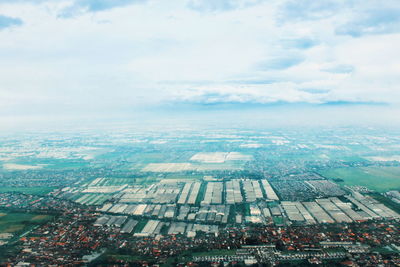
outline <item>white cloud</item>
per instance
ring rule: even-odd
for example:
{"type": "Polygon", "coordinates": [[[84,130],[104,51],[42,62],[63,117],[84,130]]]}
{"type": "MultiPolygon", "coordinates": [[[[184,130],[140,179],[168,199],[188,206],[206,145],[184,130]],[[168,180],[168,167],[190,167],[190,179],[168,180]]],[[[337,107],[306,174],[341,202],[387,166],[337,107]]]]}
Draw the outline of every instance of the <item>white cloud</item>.
{"type": "MultiPolygon", "coordinates": [[[[93,112],[117,111],[139,106],[149,106],[178,101],[191,102],[219,102],[260,103],[283,102],[319,103],[339,101],[355,102],[385,102],[395,104],[399,103],[400,34],[391,27],[389,31],[376,31],[372,34],[365,34],[362,21],[353,6],[342,1],[338,5],[327,2],[297,12],[282,1],[223,1],[217,5],[208,1],[207,6],[199,7],[198,2],[149,0],[139,4],[131,4],[137,1],[120,1],[118,5],[97,8],[90,6],[88,1],[19,1],[0,1],[1,15],[18,18],[25,22],[19,27],[0,31],[0,114],[41,112],[47,114],[49,109],[67,113],[72,111],[93,112]],[[356,21],[358,36],[338,34],[338,28],[356,21]],[[79,12],[68,18],[60,18],[60,12],[82,3],[79,12]],[[338,12],[329,12],[332,4],[338,12]]],[[[384,10],[385,2],[365,1],[366,10],[372,10],[377,5],[383,6],[380,11],[384,10]]],[[[393,17],[390,21],[378,20],[379,27],[397,19],[393,17]]],[[[396,6],[396,2],[390,1],[389,7],[396,6]]],[[[371,27],[368,20],[365,27],[371,27]]]]}

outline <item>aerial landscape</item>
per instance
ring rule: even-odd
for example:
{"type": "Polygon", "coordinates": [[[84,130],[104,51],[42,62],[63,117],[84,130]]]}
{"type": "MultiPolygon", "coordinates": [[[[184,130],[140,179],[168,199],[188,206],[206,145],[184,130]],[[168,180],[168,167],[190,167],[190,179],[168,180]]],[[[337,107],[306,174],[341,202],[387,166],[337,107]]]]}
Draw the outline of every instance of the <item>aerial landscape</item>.
{"type": "Polygon", "coordinates": [[[257,266],[400,266],[400,2],[395,0],[79,0],[0,0],[0,266],[257,266]]]}
{"type": "Polygon", "coordinates": [[[65,264],[200,264],[220,262],[281,265],[308,262],[338,264],[356,259],[362,264],[399,264],[400,162],[393,159],[400,154],[400,131],[384,132],[372,129],[341,129],[303,132],[280,129],[260,131],[239,129],[207,130],[203,131],[181,130],[162,132],[115,132],[95,133],[6,136],[2,139],[1,150],[0,202],[1,260],[5,262],[60,265],[65,264]]]}

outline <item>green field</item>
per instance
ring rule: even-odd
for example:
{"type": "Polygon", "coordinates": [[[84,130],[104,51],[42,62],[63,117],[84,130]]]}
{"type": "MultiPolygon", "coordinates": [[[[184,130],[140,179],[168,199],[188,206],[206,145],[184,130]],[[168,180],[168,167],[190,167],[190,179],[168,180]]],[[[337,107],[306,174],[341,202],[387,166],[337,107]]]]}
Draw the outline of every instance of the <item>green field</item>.
{"type": "Polygon", "coordinates": [[[140,233],[143,229],[147,223],[149,221],[146,219],[142,219],[144,220],[140,220],[137,225],[136,225],[134,229],[134,233],[140,233]]]}
{"type": "Polygon", "coordinates": [[[13,235],[10,239],[6,240],[10,243],[6,246],[0,246],[0,262],[6,261],[8,257],[14,256],[19,253],[20,249],[14,245],[14,241],[18,240],[22,234],[25,234],[36,226],[51,220],[53,216],[31,213],[12,212],[7,210],[0,210],[0,234],[9,233],[13,235]]]}
{"type": "Polygon", "coordinates": [[[281,217],[273,216],[273,221],[275,225],[283,225],[284,223],[283,217],[281,217]]]}
{"type": "Polygon", "coordinates": [[[193,173],[187,174],[173,173],[171,174],[167,173],[169,174],[165,174],[165,176],[163,179],[181,180],[203,180],[204,175],[202,174],[193,173]]]}
{"type": "Polygon", "coordinates": [[[216,249],[214,250],[207,251],[201,252],[194,252],[190,254],[193,256],[213,256],[230,255],[234,255],[236,254],[236,250],[234,249],[230,250],[226,249],[219,249],[221,250],[216,249]]]}
{"type": "MultiPolygon", "coordinates": [[[[26,158],[22,157],[9,161],[7,161],[7,164],[15,164],[20,165],[35,166],[42,165],[42,166],[43,167],[38,170],[44,169],[51,170],[72,169],[81,168],[88,166],[89,164],[88,162],[82,159],[61,159],[47,158],[25,157],[26,158]]],[[[9,170],[12,171],[17,171],[15,170],[9,170]]]]}
{"type": "Polygon", "coordinates": [[[0,210],[0,233],[18,233],[23,232],[29,230],[29,228],[49,220],[53,217],[53,216],[28,213],[8,212],[9,211],[0,210]]]}
{"type": "Polygon", "coordinates": [[[93,261],[89,262],[87,266],[109,266],[111,262],[112,263],[119,263],[118,266],[120,266],[121,261],[125,262],[126,263],[130,263],[142,261],[151,262],[155,259],[150,256],[136,254],[131,251],[124,250],[118,249],[107,249],[104,253],[95,259],[93,261]]]}
{"type": "Polygon", "coordinates": [[[343,180],[342,184],[351,186],[355,185],[364,186],[368,187],[370,189],[375,190],[379,192],[385,192],[391,190],[400,190],[400,167],[350,167],[348,168],[337,168],[320,171],[319,173],[323,176],[330,179],[338,179],[338,178],[343,180]]]}
{"type": "Polygon", "coordinates": [[[0,187],[0,193],[13,192],[23,193],[27,194],[36,195],[45,195],[51,192],[56,188],[52,187],[0,187]]]}

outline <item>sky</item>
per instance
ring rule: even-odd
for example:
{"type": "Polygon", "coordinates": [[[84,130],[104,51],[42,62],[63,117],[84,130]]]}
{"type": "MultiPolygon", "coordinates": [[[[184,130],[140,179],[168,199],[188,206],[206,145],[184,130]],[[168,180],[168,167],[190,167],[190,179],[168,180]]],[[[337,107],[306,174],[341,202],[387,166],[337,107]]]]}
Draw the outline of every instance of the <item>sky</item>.
{"type": "Polygon", "coordinates": [[[144,121],[146,117],[165,119],[191,117],[204,120],[217,118],[226,122],[241,117],[244,121],[255,118],[261,121],[289,121],[301,124],[319,121],[328,124],[333,120],[350,125],[357,122],[370,123],[400,124],[400,1],[392,0],[203,0],[0,0],[0,124],[0,128],[27,127],[43,122],[79,121],[89,123],[97,120],[114,121],[134,119],[144,121]]]}

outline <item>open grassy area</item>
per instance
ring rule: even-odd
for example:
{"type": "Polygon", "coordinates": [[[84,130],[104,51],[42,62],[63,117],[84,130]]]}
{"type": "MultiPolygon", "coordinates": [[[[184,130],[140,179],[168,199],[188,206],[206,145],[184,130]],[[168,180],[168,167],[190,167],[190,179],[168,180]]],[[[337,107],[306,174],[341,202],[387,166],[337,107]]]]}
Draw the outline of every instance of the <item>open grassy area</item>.
{"type": "Polygon", "coordinates": [[[179,180],[202,180],[204,176],[203,174],[192,173],[188,174],[172,173],[174,174],[166,174],[164,178],[162,179],[179,180]]]}
{"type": "Polygon", "coordinates": [[[356,185],[365,186],[371,189],[379,192],[383,192],[391,190],[400,190],[400,167],[350,167],[348,168],[337,168],[320,171],[319,173],[323,176],[330,179],[336,179],[338,178],[343,180],[342,184],[351,186],[356,185]]]}
{"type": "Polygon", "coordinates": [[[200,187],[199,192],[196,199],[195,204],[196,205],[200,205],[201,202],[204,198],[205,193],[206,189],[206,183],[202,183],[200,187]]]}
{"type": "Polygon", "coordinates": [[[0,187],[0,193],[11,192],[15,192],[28,194],[35,195],[45,195],[51,192],[56,188],[52,187],[0,187]]]}
{"type": "Polygon", "coordinates": [[[144,220],[140,220],[137,225],[136,225],[134,229],[134,233],[140,233],[143,229],[147,223],[149,221],[146,219],[142,219],[144,220]]]}
{"type": "Polygon", "coordinates": [[[281,217],[273,216],[273,221],[275,225],[283,225],[284,223],[283,217],[281,217]]]}
{"type": "Polygon", "coordinates": [[[139,261],[148,260],[148,257],[143,256],[139,255],[106,255],[109,257],[113,259],[114,260],[122,260],[126,262],[135,262],[139,261]]]}
{"type": "Polygon", "coordinates": [[[31,227],[49,220],[53,217],[52,216],[46,215],[27,213],[9,212],[4,210],[0,210],[0,233],[16,233],[26,231],[31,227]]]}
{"type": "Polygon", "coordinates": [[[192,256],[212,256],[229,255],[234,255],[236,254],[236,250],[232,249],[234,250],[220,249],[222,250],[213,250],[201,252],[194,252],[193,251],[192,256]]]}
{"type": "Polygon", "coordinates": [[[150,262],[155,260],[150,256],[141,255],[133,254],[131,251],[115,249],[107,249],[107,251],[89,263],[88,266],[109,266],[111,262],[112,263],[121,263],[121,261],[128,263],[143,261],[150,262]]]}
{"type": "Polygon", "coordinates": [[[20,157],[22,158],[17,158],[4,164],[0,164],[0,165],[4,170],[15,171],[28,169],[35,169],[58,170],[82,168],[88,166],[88,162],[82,159],[62,159],[48,158],[26,157],[20,157]],[[7,168],[7,166],[10,167],[12,168],[7,168]]]}
{"type": "Polygon", "coordinates": [[[10,240],[6,240],[11,243],[6,246],[0,246],[0,262],[4,262],[7,258],[17,254],[20,249],[16,246],[12,242],[20,238],[21,235],[27,232],[36,226],[52,219],[53,216],[39,214],[29,213],[13,212],[6,210],[0,210],[0,234],[9,233],[13,235],[10,240]]]}

